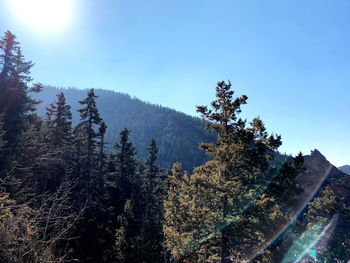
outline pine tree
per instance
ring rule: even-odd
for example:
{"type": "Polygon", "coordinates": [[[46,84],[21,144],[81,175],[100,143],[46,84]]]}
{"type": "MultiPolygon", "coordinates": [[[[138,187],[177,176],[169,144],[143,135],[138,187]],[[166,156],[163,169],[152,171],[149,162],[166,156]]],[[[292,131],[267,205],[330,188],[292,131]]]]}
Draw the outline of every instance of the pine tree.
{"type": "Polygon", "coordinates": [[[183,175],[182,167],[180,163],[174,164],[170,175],[169,176],[169,188],[167,198],[164,202],[164,208],[165,212],[164,216],[166,221],[163,226],[163,230],[166,238],[166,246],[171,252],[174,257],[180,261],[188,251],[185,248],[184,243],[187,244],[188,242],[187,237],[186,239],[181,235],[189,228],[187,220],[186,207],[187,204],[183,201],[181,194],[185,189],[184,189],[188,184],[188,174],[183,175]],[[186,179],[186,183],[182,182],[186,179]]]}
{"type": "Polygon", "coordinates": [[[136,152],[135,148],[129,140],[129,134],[130,134],[129,130],[125,128],[120,132],[120,138],[119,142],[115,142],[114,149],[115,147],[116,152],[114,156],[115,162],[116,171],[115,173],[117,177],[118,185],[122,190],[124,192],[124,196],[125,200],[130,199],[132,192],[132,185],[135,179],[136,175],[136,152]]]}
{"type": "Polygon", "coordinates": [[[15,36],[8,30],[0,41],[0,114],[3,114],[5,136],[4,138],[7,142],[5,151],[8,157],[14,153],[18,152],[19,137],[26,128],[29,120],[35,109],[35,107],[39,102],[32,99],[28,94],[28,92],[39,92],[41,89],[41,85],[37,84],[32,87],[28,87],[31,81],[30,70],[34,63],[25,61],[18,43],[15,36]]]}
{"type": "Polygon", "coordinates": [[[326,224],[339,209],[337,207],[337,199],[333,191],[329,185],[328,185],[321,191],[320,196],[319,196],[313,199],[313,201],[309,204],[306,216],[308,224],[309,227],[318,222],[322,222],[322,224],[326,224]]]}
{"type": "Polygon", "coordinates": [[[142,242],[143,260],[146,262],[160,262],[163,258],[163,231],[162,227],[163,217],[163,204],[165,197],[166,185],[166,181],[159,169],[157,165],[157,154],[158,150],[156,145],[156,141],[152,139],[148,148],[149,153],[145,165],[145,170],[143,176],[143,182],[142,186],[144,212],[142,226],[142,242]]]}
{"type": "MultiPolygon", "coordinates": [[[[33,178],[37,178],[37,193],[55,192],[63,180],[67,179],[68,174],[71,174],[72,165],[72,129],[71,122],[72,116],[70,110],[70,106],[65,104],[65,99],[63,93],[57,95],[58,101],[50,105],[47,109],[47,117],[42,124],[40,122],[40,128],[37,132],[41,135],[37,135],[32,139],[36,139],[35,144],[40,147],[40,150],[36,151],[38,157],[31,164],[35,164],[34,169],[34,174],[33,178]]],[[[28,138],[32,138],[30,133],[26,139],[28,144],[28,138]]],[[[32,129],[32,133],[36,131],[32,129]]]]}
{"type": "Polygon", "coordinates": [[[52,145],[55,147],[62,147],[63,145],[68,146],[66,145],[71,145],[72,141],[72,114],[70,110],[70,106],[66,104],[66,102],[64,94],[62,92],[56,95],[58,100],[54,103],[50,104],[50,107],[46,107],[47,113],[46,112],[47,120],[47,124],[49,127],[50,143],[52,145]]]}
{"type": "Polygon", "coordinates": [[[151,220],[150,219],[154,211],[153,210],[152,212],[153,208],[156,196],[155,195],[155,191],[157,186],[156,184],[161,182],[157,182],[157,177],[159,177],[159,169],[156,165],[157,158],[157,154],[158,150],[154,139],[152,139],[150,144],[148,148],[149,154],[146,161],[146,168],[145,173],[143,177],[143,187],[145,199],[145,224],[149,224],[151,220]]]}
{"type": "Polygon", "coordinates": [[[101,195],[103,191],[103,176],[99,170],[99,163],[101,152],[101,147],[98,139],[101,135],[98,129],[101,125],[105,126],[100,116],[96,103],[96,98],[99,98],[94,94],[94,89],[90,89],[87,93],[87,97],[83,100],[78,102],[82,105],[82,108],[78,110],[80,113],[80,121],[74,130],[74,145],[75,167],[74,172],[79,181],[78,186],[79,190],[84,198],[87,199],[94,204],[93,206],[98,207],[98,204],[101,200],[101,195]]]}
{"type": "Polygon", "coordinates": [[[140,257],[139,242],[139,236],[138,229],[134,226],[138,224],[137,216],[135,216],[135,208],[132,200],[128,199],[125,203],[123,212],[117,219],[120,226],[116,231],[114,249],[116,257],[116,262],[124,263],[133,262],[143,262],[140,260],[144,260],[140,257]]]}
{"type": "Polygon", "coordinates": [[[93,261],[97,258],[99,237],[103,213],[103,205],[104,179],[102,174],[99,170],[99,140],[100,135],[98,129],[102,123],[96,103],[96,98],[99,98],[94,94],[94,89],[90,89],[87,93],[87,97],[79,102],[83,107],[79,110],[81,119],[74,131],[74,148],[75,162],[74,175],[77,180],[77,184],[75,192],[76,199],[82,207],[85,201],[87,206],[84,214],[83,219],[80,223],[79,240],[86,245],[79,246],[81,255],[79,255],[87,261],[93,261]]]}
{"type": "MultiPolygon", "coordinates": [[[[137,164],[135,147],[129,140],[129,130],[123,129],[120,133],[120,140],[114,143],[115,152],[110,154],[106,166],[106,175],[104,200],[103,204],[105,208],[102,235],[99,241],[102,252],[100,256],[104,258],[104,262],[109,262],[115,260],[116,255],[115,249],[112,245],[116,242],[116,232],[118,233],[117,242],[127,242],[122,240],[123,226],[125,229],[127,223],[133,228],[134,240],[139,240],[140,223],[141,219],[140,214],[140,195],[139,191],[140,185],[139,175],[137,172],[137,164]],[[131,209],[133,217],[132,222],[127,221],[130,217],[123,215],[131,209]],[[137,232],[137,237],[135,236],[137,232]]],[[[128,247],[128,252],[123,252],[126,257],[131,257],[130,253],[140,254],[139,245],[134,248],[128,247]]],[[[127,238],[131,238],[130,230],[127,238]]],[[[123,257],[117,253],[119,258],[123,257]]]]}
{"type": "Polygon", "coordinates": [[[84,141],[85,149],[85,155],[83,160],[85,169],[85,173],[87,177],[86,179],[88,180],[92,179],[88,177],[90,177],[93,167],[96,163],[97,158],[96,157],[97,148],[98,142],[97,143],[98,134],[95,129],[95,125],[100,125],[101,120],[96,104],[96,98],[99,98],[94,94],[94,89],[90,89],[87,94],[87,97],[83,100],[78,102],[84,107],[79,109],[81,121],[78,125],[77,129],[86,140],[84,141]]]}
{"type": "Polygon", "coordinates": [[[284,209],[292,206],[296,204],[298,200],[298,196],[303,192],[303,189],[297,184],[296,179],[299,174],[304,170],[304,159],[301,151],[297,156],[289,158],[283,165],[279,171],[278,175],[275,178],[266,191],[268,195],[272,196],[278,200],[280,205],[283,206],[284,209]]]}
{"type": "Polygon", "coordinates": [[[242,105],[246,104],[247,96],[242,96],[233,100],[233,91],[231,91],[231,83],[219,82],[216,91],[217,99],[211,103],[212,109],[202,106],[197,107],[207,127],[218,133],[218,139],[216,143],[201,145],[212,159],[194,170],[194,174],[190,176],[183,176],[178,192],[172,193],[176,188],[170,187],[168,201],[173,195],[178,201],[181,207],[174,207],[172,203],[165,202],[166,218],[165,234],[167,239],[168,248],[172,250],[173,254],[180,258],[200,250],[201,246],[213,242],[217,246],[212,248],[208,256],[212,258],[220,258],[221,263],[232,262],[234,254],[237,260],[241,260],[245,258],[264,242],[266,223],[265,229],[261,228],[266,222],[273,224],[279,222],[282,217],[281,211],[274,198],[263,193],[278,172],[278,165],[273,163],[275,156],[275,151],[281,144],[281,136],[268,135],[263,123],[259,118],[255,118],[248,127],[245,120],[238,118],[242,105]],[[176,214],[177,220],[171,219],[170,213],[176,214]],[[241,244],[240,251],[231,250],[241,244]],[[174,247],[168,246],[173,243],[174,247]]]}
{"type": "Polygon", "coordinates": [[[318,259],[322,262],[331,262],[336,259],[339,262],[348,262],[350,259],[350,243],[348,242],[350,239],[350,206],[343,203],[337,212],[339,216],[337,223],[337,227],[333,234],[332,238],[328,244],[327,243],[326,251],[320,255],[318,259]]]}

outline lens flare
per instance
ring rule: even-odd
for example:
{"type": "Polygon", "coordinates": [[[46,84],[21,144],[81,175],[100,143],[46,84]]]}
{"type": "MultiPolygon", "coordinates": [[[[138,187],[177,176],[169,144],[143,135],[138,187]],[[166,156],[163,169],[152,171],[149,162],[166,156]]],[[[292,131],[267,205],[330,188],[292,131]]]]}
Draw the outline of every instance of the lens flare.
{"type": "Polygon", "coordinates": [[[323,176],[319,178],[317,182],[314,182],[314,188],[309,192],[308,192],[304,194],[306,195],[301,198],[303,201],[299,203],[299,205],[294,209],[294,213],[291,216],[290,220],[279,228],[274,231],[275,235],[271,238],[265,243],[265,247],[259,249],[259,252],[251,256],[248,262],[252,262],[265,251],[284,234],[285,234],[288,229],[292,226],[297,218],[303,214],[309,203],[317,194],[328,177],[332,169],[332,166],[329,166],[327,170],[323,176]]]}
{"type": "Polygon", "coordinates": [[[299,239],[295,241],[293,245],[288,251],[281,263],[297,262],[299,260],[303,259],[306,255],[310,255],[316,261],[316,252],[313,248],[322,240],[324,244],[330,237],[333,231],[327,232],[331,227],[335,225],[338,218],[338,214],[335,214],[327,225],[323,227],[325,221],[319,221],[316,223],[309,229],[302,234],[299,239]]]}

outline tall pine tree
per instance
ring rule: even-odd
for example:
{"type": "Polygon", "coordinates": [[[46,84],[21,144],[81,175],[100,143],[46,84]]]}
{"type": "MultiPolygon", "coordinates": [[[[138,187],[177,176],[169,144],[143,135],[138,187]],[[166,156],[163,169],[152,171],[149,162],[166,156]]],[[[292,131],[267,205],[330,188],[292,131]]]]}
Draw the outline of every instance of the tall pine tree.
{"type": "Polygon", "coordinates": [[[14,153],[18,152],[19,138],[29,123],[31,114],[34,112],[36,106],[39,102],[32,99],[28,94],[28,92],[39,92],[41,89],[41,85],[37,84],[31,87],[29,86],[32,79],[30,76],[30,70],[34,63],[25,61],[18,43],[15,36],[9,31],[7,31],[0,41],[0,114],[3,114],[4,125],[6,145],[6,152],[7,156],[11,156],[14,153]]]}
{"type": "Polygon", "coordinates": [[[114,156],[115,160],[116,174],[119,186],[122,190],[124,192],[124,196],[125,200],[130,199],[132,192],[132,186],[136,176],[136,149],[129,140],[129,136],[130,132],[129,130],[125,128],[120,132],[120,138],[119,142],[115,142],[114,148],[117,150],[114,156]]]}
{"type": "Polygon", "coordinates": [[[117,262],[140,262],[142,253],[141,248],[141,236],[140,232],[141,228],[141,216],[140,177],[139,173],[137,173],[137,165],[135,148],[129,140],[129,130],[125,128],[120,132],[120,141],[115,143],[116,152],[113,156],[115,163],[115,173],[118,187],[121,191],[122,195],[122,207],[124,207],[123,212],[119,215],[117,220],[118,226],[116,230],[115,240],[116,240],[114,248],[117,254],[115,255],[121,260],[117,262]],[[122,249],[121,245],[126,246],[122,249]],[[124,261],[120,259],[124,257],[124,261]]]}
{"type": "Polygon", "coordinates": [[[80,256],[87,261],[92,262],[96,261],[99,235],[99,224],[102,220],[103,212],[103,206],[102,206],[104,187],[104,181],[103,176],[99,170],[99,139],[100,135],[98,130],[102,123],[98,109],[96,105],[96,98],[99,98],[94,94],[94,89],[90,89],[87,93],[87,97],[79,102],[83,108],[78,110],[80,113],[80,121],[74,131],[75,157],[75,164],[74,175],[77,179],[76,198],[82,206],[85,201],[87,207],[85,211],[83,219],[80,226],[81,230],[76,234],[80,235],[79,241],[82,243],[78,246],[80,250],[80,256]]]}
{"type": "Polygon", "coordinates": [[[142,178],[143,183],[142,186],[143,206],[144,210],[143,213],[142,232],[141,230],[142,238],[142,242],[143,260],[146,262],[162,262],[164,257],[163,238],[163,231],[162,227],[163,219],[163,204],[166,192],[166,183],[167,181],[161,172],[157,165],[157,153],[158,151],[156,141],[152,139],[148,148],[147,147],[149,153],[145,165],[145,170],[142,178]]]}
{"type": "Polygon", "coordinates": [[[82,108],[78,110],[80,112],[80,116],[81,120],[77,128],[82,135],[85,140],[84,143],[84,153],[83,160],[85,169],[85,173],[88,181],[91,179],[90,176],[93,168],[96,163],[97,149],[98,142],[97,140],[98,136],[98,132],[96,130],[95,126],[100,125],[101,119],[96,104],[96,99],[98,96],[94,94],[94,89],[90,89],[87,94],[87,97],[83,100],[78,102],[81,104],[82,108]]]}
{"type": "Polygon", "coordinates": [[[171,178],[171,185],[165,205],[165,212],[166,222],[164,229],[168,247],[176,258],[180,260],[187,258],[199,262],[213,261],[225,263],[246,260],[263,245],[270,233],[267,225],[277,225],[283,221],[283,214],[274,196],[264,192],[275,178],[284,160],[279,160],[276,150],[281,144],[280,136],[269,135],[260,119],[256,118],[248,125],[246,121],[238,117],[241,112],[241,106],[245,104],[248,98],[244,95],[234,99],[231,83],[219,82],[216,88],[216,100],[211,103],[211,110],[206,106],[200,106],[196,109],[202,116],[207,128],[217,133],[219,139],[213,144],[201,144],[211,159],[203,165],[196,168],[191,176],[184,175],[180,180],[179,168],[175,169],[171,178]]]}
{"type": "Polygon", "coordinates": [[[47,118],[47,124],[49,128],[48,132],[50,137],[50,144],[56,147],[60,147],[70,145],[72,144],[72,114],[70,110],[70,106],[66,104],[66,100],[64,95],[61,91],[61,93],[57,94],[57,101],[51,104],[46,108],[47,112],[46,114],[47,118]]]}

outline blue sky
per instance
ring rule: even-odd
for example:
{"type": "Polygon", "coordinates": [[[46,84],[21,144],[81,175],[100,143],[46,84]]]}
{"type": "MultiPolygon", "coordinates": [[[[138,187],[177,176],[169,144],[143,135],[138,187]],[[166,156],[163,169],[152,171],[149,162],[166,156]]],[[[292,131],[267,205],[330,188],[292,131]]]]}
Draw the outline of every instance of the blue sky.
{"type": "Polygon", "coordinates": [[[9,29],[16,34],[26,58],[35,62],[32,74],[36,82],[58,86],[84,88],[103,88],[128,93],[143,100],[167,106],[195,116],[195,105],[207,105],[213,100],[217,81],[230,79],[237,95],[246,94],[249,99],[243,110],[243,116],[249,119],[260,115],[270,132],[281,134],[284,141],[280,151],[295,154],[301,150],[305,155],[317,147],[334,165],[350,164],[350,88],[350,1],[286,1],[183,0],[169,1],[145,0],[73,0],[72,17],[64,28],[51,32],[42,32],[22,22],[11,8],[10,0],[0,0],[0,33],[9,29]]]}

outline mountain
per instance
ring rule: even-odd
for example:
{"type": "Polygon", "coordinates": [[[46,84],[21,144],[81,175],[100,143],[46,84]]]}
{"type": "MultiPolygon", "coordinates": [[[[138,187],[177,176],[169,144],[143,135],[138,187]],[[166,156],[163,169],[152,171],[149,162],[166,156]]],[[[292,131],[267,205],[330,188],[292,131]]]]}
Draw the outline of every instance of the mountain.
{"type": "MultiPolygon", "coordinates": [[[[136,98],[131,98],[129,95],[108,90],[95,89],[95,93],[100,97],[97,100],[97,104],[100,114],[107,126],[106,138],[109,143],[109,150],[114,145],[115,141],[119,140],[119,133],[124,127],[131,131],[130,139],[136,148],[138,156],[141,160],[145,160],[148,153],[147,148],[152,138],[156,140],[157,145],[159,149],[158,156],[159,166],[166,168],[171,167],[172,163],[179,162],[183,165],[185,170],[192,171],[193,167],[200,165],[206,161],[207,157],[203,151],[199,149],[200,142],[208,142],[215,141],[215,135],[204,129],[204,125],[199,118],[193,117],[169,108],[144,102],[136,98]]],[[[80,107],[79,101],[86,97],[87,90],[82,90],[71,88],[58,88],[47,86],[42,91],[33,98],[42,100],[42,102],[38,107],[38,115],[45,116],[45,108],[56,99],[56,94],[63,92],[66,98],[66,102],[70,105],[73,116],[73,124],[78,123],[80,117],[77,111],[80,107]]]]}
{"type": "Polygon", "coordinates": [[[338,169],[344,173],[349,174],[350,174],[350,165],[345,165],[338,168],[338,169]]]}
{"type": "Polygon", "coordinates": [[[325,185],[329,184],[337,197],[344,202],[348,204],[350,203],[350,175],[347,174],[339,170],[333,165],[316,149],[311,152],[310,156],[309,154],[304,156],[305,171],[299,175],[297,179],[299,184],[303,187],[305,195],[312,194],[315,189],[321,188],[321,185],[325,185]]]}

